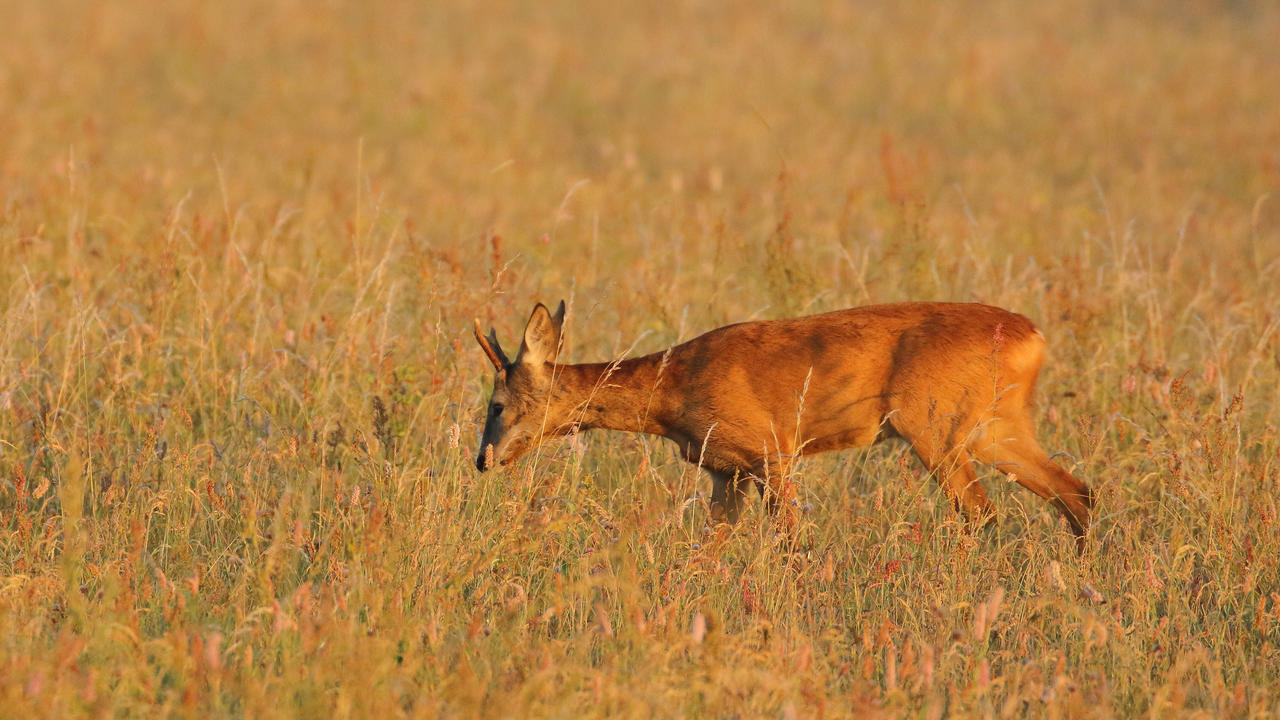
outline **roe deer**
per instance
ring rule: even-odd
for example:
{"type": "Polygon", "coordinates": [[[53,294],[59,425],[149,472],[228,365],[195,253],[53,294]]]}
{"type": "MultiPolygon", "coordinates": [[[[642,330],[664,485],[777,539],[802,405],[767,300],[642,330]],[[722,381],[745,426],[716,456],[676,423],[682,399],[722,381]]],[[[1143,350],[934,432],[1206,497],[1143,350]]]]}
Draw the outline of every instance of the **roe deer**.
{"type": "Polygon", "coordinates": [[[705,468],[713,478],[712,521],[736,522],[745,496],[744,480],[754,482],[773,513],[789,505],[795,491],[788,479],[788,464],[797,456],[870,444],[888,436],[904,438],[944,488],[956,507],[977,523],[992,519],[991,504],[974,471],[973,459],[991,465],[1058,507],[1081,542],[1089,524],[1092,496],[1089,487],[1052,461],[1037,443],[1029,413],[1033,388],[1045,356],[1045,339],[1026,317],[983,304],[917,302],[869,306],[792,319],[747,322],[719,328],[663,352],[608,363],[556,364],[566,306],[561,302],[554,316],[540,303],[534,307],[515,360],[508,359],[491,328],[486,339],[476,321],[475,336],[497,372],[476,463],[478,470],[513,462],[545,439],[581,429],[603,428],[660,435],[676,442],[684,458],[705,468]]]}

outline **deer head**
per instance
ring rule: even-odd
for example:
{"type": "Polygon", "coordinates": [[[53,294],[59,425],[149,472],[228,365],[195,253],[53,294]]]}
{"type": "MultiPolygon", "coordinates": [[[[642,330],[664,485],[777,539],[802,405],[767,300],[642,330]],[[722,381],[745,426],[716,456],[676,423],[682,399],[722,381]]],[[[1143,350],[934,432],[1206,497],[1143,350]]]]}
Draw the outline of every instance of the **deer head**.
{"type": "Polygon", "coordinates": [[[481,334],[478,319],[475,324],[476,339],[495,369],[494,387],[488,404],[483,434],[476,459],[476,468],[482,472],[495,465],[506,465],[516,460],[541,442],[544,437],[563,434],[552,392],[552,368],[561,344],[565,305],[562,300],[553,316],[541,302],[536,305],[525,328],[520,348],[514,361],[509,360],[499,344],[495,331],[491,328],[487,337],[481,334]]]}

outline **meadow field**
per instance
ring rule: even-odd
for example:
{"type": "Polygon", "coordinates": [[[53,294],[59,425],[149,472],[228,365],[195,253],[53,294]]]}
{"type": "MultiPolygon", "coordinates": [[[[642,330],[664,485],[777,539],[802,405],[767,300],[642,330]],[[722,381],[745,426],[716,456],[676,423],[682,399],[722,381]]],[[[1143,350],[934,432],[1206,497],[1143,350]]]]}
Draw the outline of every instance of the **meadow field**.
{"type": "Polygon", "coordinates": [[[1280,5],[1270,1],[708,2],[116,2],[0,2],[0,717],[1278,718],[1280,704],[1280,5]],[[995,472],[982,475],[999,513],[996,527],[972,533],[905,444],[808,457],[794,473],[804,511],[795,534],[780,534],[756,498],[731,534],[707,531],[710,482],[662,439],[600,432],[548,444],[512,469],[478,474],[473,463],[493,370],[470,334],[474,317],[514,347],[534,302],[569,304],[565,360],[583,363],[646,354],[730,322],[902,300],[982,301],[1027,314],[1049,339],[1036,416],[1042,445],[1096,492],[1097,518],[1080,556],[1059,512],[995,472]]]}

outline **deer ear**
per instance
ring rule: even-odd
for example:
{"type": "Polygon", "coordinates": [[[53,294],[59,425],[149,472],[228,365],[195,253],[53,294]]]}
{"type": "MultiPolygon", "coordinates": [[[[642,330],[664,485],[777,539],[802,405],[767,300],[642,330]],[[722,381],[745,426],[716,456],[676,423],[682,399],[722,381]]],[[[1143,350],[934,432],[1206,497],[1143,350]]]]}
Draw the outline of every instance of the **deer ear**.
{"type": "Polygon", "coordinates": [[[524,332],[524,336],[517,360],[517,363],[533,366],[555,361],[559,349],[564,308],[562,303],[554,319],[544,304],[538,303],[532,313],[524,332]]]}

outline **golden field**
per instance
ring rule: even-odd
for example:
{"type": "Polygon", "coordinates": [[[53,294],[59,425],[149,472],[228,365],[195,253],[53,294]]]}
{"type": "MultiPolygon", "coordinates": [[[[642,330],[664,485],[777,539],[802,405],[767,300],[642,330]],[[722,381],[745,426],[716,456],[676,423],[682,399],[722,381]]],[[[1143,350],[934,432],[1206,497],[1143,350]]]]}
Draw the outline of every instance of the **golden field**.
{"type": "Polygon", "coordinates": [[[1280,6],[1270,2],[648,3],[41,2],[0,4],[0,717],[1025,717],[1263,718],[1280,716],[1280,117],[1280,6]],[[708,482],[662,439],[602,433],[550,444],[509,472],[477,474],[472,463],[492,370],[469,333],[475,316],[512,346],[535,301],[570,301],[566,359],[589,362],[654,351],[725,323],[908,299],[985,301],[1029,315],[1048,337],[1052,356],[1039,382],[1039,438],[1100,500],[1087,551],[1079,557],[1057,511],[995,473],[986,475],[999,526],[972,534],[904,444],[807,458],[796,475],[806,511],[795,537],[780,536],[757,502],[727,538],[706,531],[708,482]]]}

